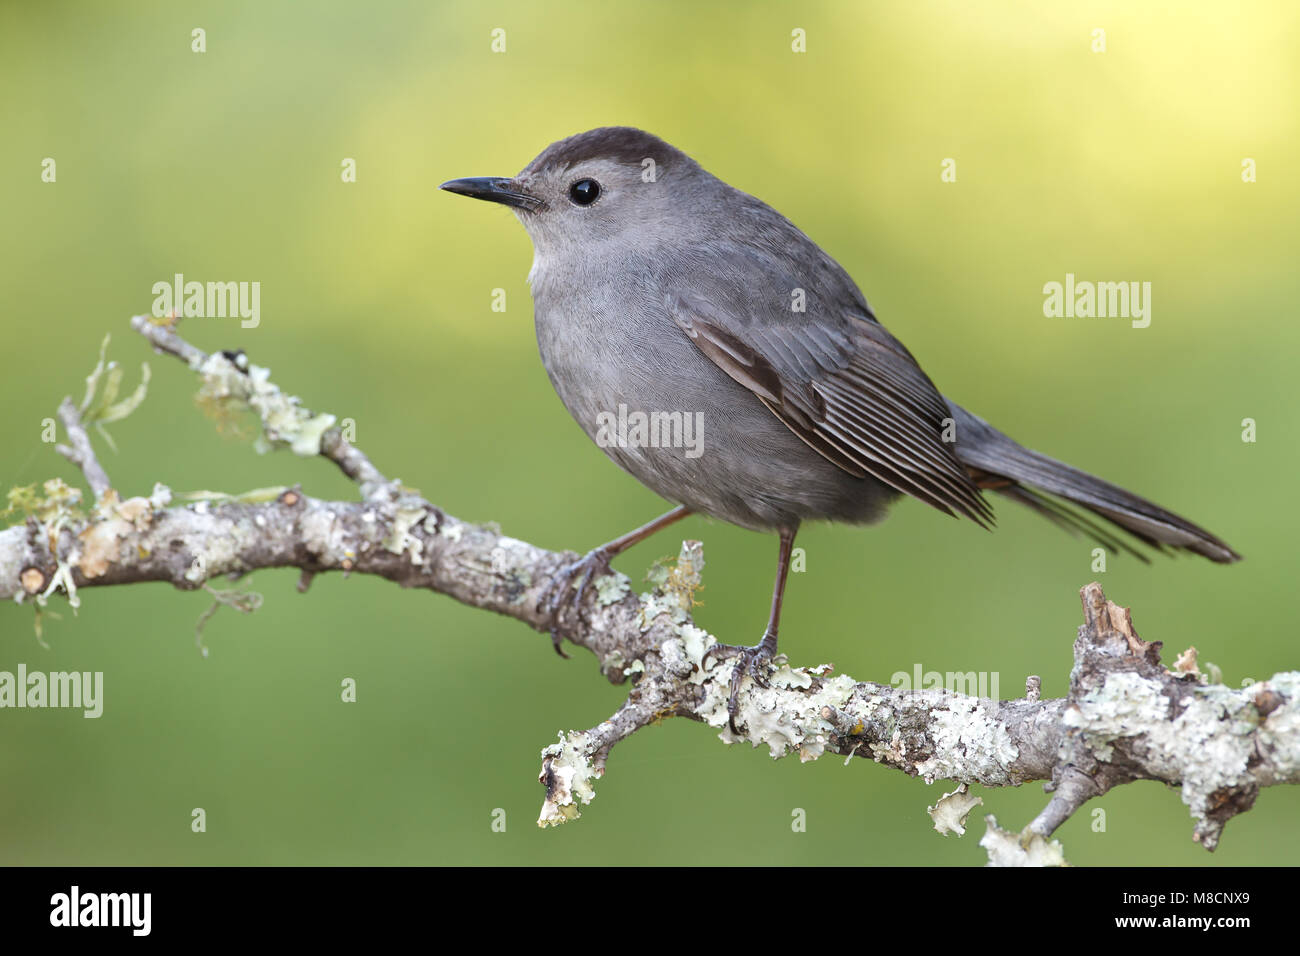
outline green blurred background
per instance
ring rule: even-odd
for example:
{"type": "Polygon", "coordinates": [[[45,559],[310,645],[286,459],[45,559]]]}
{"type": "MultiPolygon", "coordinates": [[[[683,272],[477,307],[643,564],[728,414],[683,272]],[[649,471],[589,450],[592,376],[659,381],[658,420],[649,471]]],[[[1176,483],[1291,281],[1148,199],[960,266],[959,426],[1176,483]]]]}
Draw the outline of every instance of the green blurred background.
{"type": "MultiPolygon", "coordinates": [[[[1193,642],[1232,684],[1300,666],[1294,639],[1297,297],[1300,17],[1294,4],[638,3],[223,3],[9,4],[0,9],[0,293],[4,300],[0,487],[79,475],[39,439],[40,423],[89,371],[105,331],[131,380],[148,358],[155,374],[146,405],[113,430],[120,452],[102,458],[122,494],[301,483],[311,495],[349,498],[356,492],[326,461],[255,455],[245,441],[219,435],[193,404],[194,377],[175,361],[152,357],[125,324],[170,276],[262,282],[261,327],[195,318],[182,331],[204,349],[241,347],[310,406],[355,419],[357,441],[379,465],[453,513],[551,548],[585,550],[661,512],[663,504],[603,458],[560,407],[536,356],[528,291],[529,241],[509,212],[437,192],[445,178],[515,173],[553,139],[602,124],[641,125],[687,150],[712,171],[779,208],[842,263],[944,391],[1026,443],[1119,482],[1207,525],[1247,556],[1243,564],[1113,558],[1105,575],[1090,570],[1092,547],[1005,503],[996,535],[907,501],[881,528],[806,528],[807,571],[791,579],[782,644],[798,664],[828,660],[861,679],[924,668],[999,672],[1003,696],[1016,696],[1031,672],[1054,697],[1066,689],[1081,586],[1095,578],[1171,656],[1193,642]],[[1069,272],[1083,279],[1152,281],[1153,323],[1141,331],[1118,319],[1045,319],[1041,287],[1069,272]],[[1242,158],[1258,161],[1258,183],[1241,182],[1242,158]],[[42,158],[56,158],[57,183],[40,182],[42,158]],[[807,30],[807,53],[791,53],[791,29],[807,30]],[[357,159],[358,182],[341,183],[343,158],[357,159]],[[490,30],[506,29],[506,53],[490,52],[490,30]],[[192,28],[206,29],[207,53],[191,53],[192,28]],[[945,157],[957,160],[957,183],[939,182],[945,157]],[[1245,417],[1258,421],[1258,443],[1240,440],[1245,417]],[[506,313],[491,312],[492,289],[507,290],[506,313]],[[1093,29],[1106,30],[1107,52],[1092,53],[1093,29]]],[[[266,604],[251,617],[224,610],[207,627],[208,659],[196,653],[192,628],[210,599],[159,585],[87,590],[76,616],[59,600],[39,646],[28,608],[0,607],[0,669],[103,670],[107,703],[99,721],[72,711],[1,711],[0,860],[28,864],[680,863],[979,864],[979,810],[965,839],[936,835],[924,810],[943,790],[864,761],[772,762],[764,752],[723,747],[703,725],[673,720],[622,743],[580,822],[539,831],[538,752],[559,730],[598,724],[623,698],[585,653],[565,662],[523,625],[375,580],[322,576],[304,597],[289,571],[252,576],[266,604]],[[359,702],[339,703],[342,678],[357,678],[359,702]],[[207,809],[207,833],[190,832],[191,808],[207,809]],[[807,811],[807,833],[791,832],[793,808],[807,811]],[[506,810],[507,832],[492,832],[493,809],[506,810]]],[[[1074,864],[1289,864],[1300,847],[1300,792],[1269,788],[1211,856],[1195,844],[1178,792],[1142,783],[1094,802],[1058,833],[1074,864]]],[[[635,580],[684,536],[704,539],[708,564],[699,623],[731,641],[753,643],[764,624],[776,540],[695,518],[617,562],[635,580]]],[[[1038,784],[980,794],[1005,826],[1023,826],[1046,800],[1038,784]]]]}

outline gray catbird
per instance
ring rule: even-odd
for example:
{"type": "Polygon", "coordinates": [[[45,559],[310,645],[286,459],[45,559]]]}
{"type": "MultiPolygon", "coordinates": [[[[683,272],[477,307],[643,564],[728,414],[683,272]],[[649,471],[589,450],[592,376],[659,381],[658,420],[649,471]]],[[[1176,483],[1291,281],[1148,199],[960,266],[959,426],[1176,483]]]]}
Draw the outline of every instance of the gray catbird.
{"type": "Polygon", "coordinates": [[[901,493],[990,527],[993,513],[981,491],[989,489],[1026,505],[1066,529],[1091,535],[1108,547],[1143,555],[1117,535],[1057,499],[1083,507],[1157,550],[1190,550],[1222,564],[1240,559],[1228,545],[1202,528],[1136,495],[1028,449],[941,395],[904,346],[881,325],[857,286],[837,263],[782,215],[710,174],[678,149],[639,129],[609,126],[552,143],[515,178],[458,178],[440,188],[511,207],[532,239],[536,255],[529,275],[540,354],[554,388],[573,417],[616,463],[678,508],[595,550],[560,572],[543,598],[558,651],[557,621],[570,588],[575,609],[594,573],[607,571],[610,558],[693,511],[780,536],[779,555],[769,622],[761,642],[753,648],[720,647],[721,656],[740,655],[731,680],[732,728],[740,683],[746,673],[761,683],[776,646],[781,605],[796,530],[807,518],[864,524],[878,521],[901,493]]]}

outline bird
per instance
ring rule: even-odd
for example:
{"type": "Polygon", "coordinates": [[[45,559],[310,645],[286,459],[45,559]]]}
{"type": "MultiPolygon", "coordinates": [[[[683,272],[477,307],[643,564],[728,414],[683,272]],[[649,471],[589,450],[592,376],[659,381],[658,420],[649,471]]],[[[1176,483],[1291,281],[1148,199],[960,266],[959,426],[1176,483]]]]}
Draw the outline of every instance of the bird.
{"type": "Polygon", "coordinates": [[[806,520],[868,525],[882,520],[896,500],[911,496],[946,514],[992,528],[991,493],[1026,506],[1062,528],[1148,561],[1143,549],[1192,552],[1224,565],[1241,555],[1207,530],[1129,491],[1023,446],[942,394],[904,345],[886,329],[846,270],[776,209],[719,179],[669,142],[637,128],[610,125],[554,141],[513,177],[471,177],[443,182],[441,190],[510,207],[533,242],[534,258],[529,274],[539,352],[550,381],[570,415],[616,464],[676,507],[563,567],[544,590],[538,609],[548,613],[555,649],[563,655],[557,623],[567,594],[576,610],[594,575],[609,573],[611,558],[692,513],[778,536],[777,565],[766,629],[756,646],[713,645],[701,667],[737,657],[729,682],[728,719],[735,733],[739,690],[746,676],[764,686],[777,651],[781,611],[796,533],[806,520]],[[699,425],[695,443],[682,440],[688,424],[699,425]],[[641,428],[610,427],[633,419],[641,428]]]}

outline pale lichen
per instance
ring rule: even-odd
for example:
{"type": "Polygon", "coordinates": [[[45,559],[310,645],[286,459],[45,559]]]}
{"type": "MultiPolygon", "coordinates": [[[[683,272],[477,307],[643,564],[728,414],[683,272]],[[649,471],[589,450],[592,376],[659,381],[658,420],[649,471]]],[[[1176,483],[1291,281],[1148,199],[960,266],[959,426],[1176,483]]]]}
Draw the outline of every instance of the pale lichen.
{"type": "MultiPolygon", "coordinates": [[[[1181,780],[1181,797],[1195,818],[1203,821],[1219,802],[1215,794],[1243,784],[1256,746],[1256,728],[1260,731],[1260,744],[1276,727],[1299,720],[1294,709],[1282,708],[1265,718],[1262,725],[1250,694],[1217,685],[1194,685],[1179,714],[1170,715],[1171,701],[1156,682],[1130,672],[1108,674],[1102,687],[1088,692],[1063,717],[1064,724],[1082,734],[1091,753],[1104,762],[1113,758],[1116,741],[1138,739],[1150,773],[1162,779],[1181,780]]],[[[1274,679],[1286,688],[1283,695],[1300,691],[1289,674],[1274,679]]],[[[1279,754],[1284,758],[1295,749],[1282,747],[1279,754]]]]}
{"type": "Polygon", "coordinates": [[[589,804],[596,794],[591,781],[601,775],[601,771],[592,764],[588,753],[591,741],[588,732],[559,733],[559,742],[542,749],[543,768],[540,780],[548,791],[538,820],[538,827],[556,826],[580,816],[580,806],[589,804]]]}
{"type": "Polygon", "coordinates": [[[1260,751],[1267,755],[1273,768],[1273,779],[1295,781],[1300,774],[1300,705],[1300,672],[1279,673],[1269,680],[1254,685],[1246,692],[1252,701],[1259,701],[1267,695],[1279,696],[1288,703],[1270,710],[1260,721],[1257,735],[1260,751]]]}
{"type": "Polygon", "coordinates": [[[699,710],[707,723],[720,729],[720,739],[728,743],[748,741],[754,748],[764,744],[773,760],[797,752],[802,762],[818,759],[824,752],[835,727],[822,715],[823,707],[843,708],[853,695],[856,685],[852,678],[843,674],[827,679],[819,679],[815,691],[805,692],[814,686],[814,676],[805,668],[791,668],[782,655],[775,660],[776,670],[769,678],[767,688],[747,679],[742,685],[738,700],[736,723],[743,728],[739,736],[731,731],[728,718],[729,677],[720,673],[712,682],[709,697],[699,710]],[[791,693],[795,688],[804,692],[791,693]]]}
{"type": "Polygon", "coordinates": [[[1061,844],[1055,840],[1048,841],[1036,831],[1028,830],[1018,834],[1001,829],[992,814],[985,816],[986,832],[979,843],[988,853],[990,867],[1061,867],[1070,865],[1065,860],[1061,844]]]}
{"type": "Polygon", "coordinates": [[[0,514],[4,518],[20,517],[36,517],[41,523],[51,526],[52,531],[82,520],[85,516],[79,507],[82,495],[81,490],[67,485],[62,479],[56,478],[43,482],[44,495],[37,493],[35,485],[12,487],[7,494],[8,505],[0,514]]]}
{"type": "Polygon", "coordinates": [[[123,540],[147,530],[155,514],[170,503],[172,496],[171,490],[161,484],[156,484],[150,497],[137,496],[121,502],[114,489],[109,489],[97,504],[93,512],[93,521],[84,528],[78,536],[78,558],[75,565],[87,579],[103,576],[112,564],[120,559],[120,545],[123,540]]]}
{"type": "Polygon", "coordinates": [[[334,512],[326,508],[309,510],[300,521],[300,527],[304,544],[308,551],[319,560],[332,564],[340,564],[344,558],[356,556],[346,546],[346,535],[342,524],[334,512]]]}
{"type": "MultiPolygon", "coordinates": [[[[74,526],[86,518],[80,509],[81,491],[56,478],[43,483],[44,496],[36,494],[34,486],[12,489],[9,493],[9,510],[16,509],[40,522],[50,551],[57,556],[59,536],[64,529],[74,526]]],[[[38,608],[45,606],[50,596],[60,590],[66,594],[69,604],[75,611],[80,604],[73,573],[77,566],[81,555],[75,547],[66,557],[57,558],[55,571],[50,577],[47,587],[33,596],[38,608]]],[[[19,590],[15,600],[23,600],[27,592],[19,590]]]]}
{"type": "Polygon", "coordinates": [[[600,576],[593,581],[596,592],[597,601],[600,606],[608,606],[619,601],[630,592],[630,582],[626,576],[618,573],[600,576]]]}
{"type": "Polygon", "coordinates": [[[102,341],[98,362],[86,380],[86,388],[82,402],[78,408],[78,416],[83,426],[93,426],[109,447],[116,451],[115,443],[104,426],[122,420],[134,412],[145,399],[150,379],[150,369],[147,363],[141,363],[141,382],[126,398],[119,398],[123,377],[123,368],[116,363],[106,360],[106,352],[111,336],[106,334],[102,341]]]}
{"type": "Polygon", "coordinates": [[[419,537],[410,533],[412,529],[423,521],[428,512],[422,504],[410,503],[400,503],[394,507],[389,524],[389,532],[382,542],[383,548],[395,554],[407,554],[412,564],[419,565],[425,564],[425,560],[422,556],[423,542],[419,537]]]}
{"type": "Polygon", "coordinates": [[[703,656],[707,649],[717,643],[713,636],[706,631],[692,624],[677,626],[676,631],[683,658],[692,665],[690,683],[701,684],[708,676],[703,669],[702,662],[703,656]]]}
{"type": "Polygon", "coordinates": [[[228,410],[251,409],[261,421],[262,432],[255,444],[257,451],[265,451],[278,446],[287,447],[299,456],[307,457],[320,454],[323,434],[336,424],[336,416],[326,413],[314,414],[301,406],[299,399],[283,392],[269,380],[269,369],[249,363],[241,354],[235,361],[222,352],[214,352],[206,358],[198,370],[203,379],[198,399],[202,405],[228,410]]]}
{"type": "Polygon", "coordinates": [[[696,605],[695,593],[701,586],[701,574],[704,564],[702,544],[698,541],[688,540],[683,542],[676,564],[670,567],[660,562],[656,563],[647,577],[655,587],[650,593],[640,595],[639,623],[642,630],[647,630],[659,615],[667,615],[674,624],[683,625],[689,621],[691,609],[696,605]]]}
{"type": "Polygon", "coordinates": [[[979,698],[944,694],[945,706],[932,709],[930,735],[933,741],[934,756],[916,765],[916,770],[929,784],[938,779],[973,777],[988,785],[1004,785],[1012,782],[1006,770],[1018,756],[1018,750],[1012,741],[1005,725],[996,715],[996,703],[979,698]]]}
{"type": "Polygon", "coordinates": [[[962,784],[956,790],[944,794],[934,806],[927,806],[927,812],[933,821],[935,830],[944,836],[953,831],[959,836],[964,836],[967,817],[975,807],[983,804],[982,798],[970,794],[967,784],[962,784]]]}

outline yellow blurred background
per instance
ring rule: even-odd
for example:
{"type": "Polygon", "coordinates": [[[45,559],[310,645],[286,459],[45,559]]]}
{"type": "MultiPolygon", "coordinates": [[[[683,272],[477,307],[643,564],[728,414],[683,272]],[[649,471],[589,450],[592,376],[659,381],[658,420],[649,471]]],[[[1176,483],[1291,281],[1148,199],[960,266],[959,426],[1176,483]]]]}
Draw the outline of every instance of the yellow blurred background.
{"type": "MultiPolygon", "coordinates": [[[[196,379],[177,362],[152,356],[125,324],[169,277],[261,282],[261,324],[192,318],[181,331],[203,349],[241,348],[310,407],[355,419],[357,442],[378,464],[454,514],[553,549],[587,550],[664,510],[587,441],[554,396],[536,354],[528,289],[529,241],[510,213],[437,191],[449,177],[514,174],[552,140],[602,124],[640,125],[686,150],[712,172],[780,209],[842,264],[944,392],[1028,445],[1122,484],[1202,523],[1246,555],[1242,564],[1112,558],[1104,575],[1092,571],[1091,545],[1002,502],[995,535],[907,501],[878,529],[806,527],[807,570],[790,581],[781,645],[797,664],[827,661],[863,680],[914,669],[998,672],[1004,697],[1040,673],[1045,696],[1066,690],[1081,586],[1096,578],[1171,659],[1190,643],[1234,685],[1300,666],[1294,635],[1297,439],[1295,390],[1300,9],[1290,2],[1194,3],[442,3],[7,4],[0,8],[0,291],[4,304],[0,489],[78,474],[40,440],[40,421],[83,385],[105,331],[131,382],[142,359],[154,367],[149,397],[100,455],[123,494],[300,483],[310,495],[351,498],[356,490],[325,461],[255,455],[246,441],[217,435],[192,402],[196,379]],[[1042,286],[1070,272],[1082,279],[1152,282],[1152,322],[1044,318],[1042,286]],[[1244,418],[1257,421],[1258,441],[1241,441],[1244,418]],[[343,159],[356,160],[357,182],[341,181],[343,159]],[[941,182],[943,160],[956,160],[957,181],[941,182]],[[41,181],[43,159],[56,160],[56,182],[41,181]],[[806,53],[792,52],[792,30],[806,31],[806,53]],[[1243,159],[1256,161],[1257,182],[1242,182],[1243,159]]],[[[670,720],[619,745],[583,819],[554,831],[537,830],[539,748],[608,717],[627,692],[604,682],[589,654],[565,662],[523,625],[374,580],[323,576],[302,596],[291,571],[253,575],[266,604],[252,616],[221,610],[206,628],[209,658],[195,652],[194,623],[211,601],[159,585],[85,590],[77,615],[56,599],[41,648],[27,607],[0,607],[0,669],[103,670],[105,716],[91,721],[72,711],[1,711],[0,861],[12,864],[707,863],[978,864],[981,812],[1019,828],[1046,800],[1038,784],[987,792],[966,838],[938,836],[924,810],[943,790],[864,761],[772,762],[764,752],[722,747],[705,726],[670,720]],[[342,678],[358,680],[358,703],[339,703],[342,678]],[[192,808],[207,809],[207,833],[190,832],[192,808]],[[791,832],[794,809],[807,811],[807,832],[791,832]]],[[[1092,802],[1058,833],[1073,864],[1286,864],[1300,848],[1300,793],[1273,788],[1230,826],[1213,857],[1197,846],[1177,791],[1141,783],[1092,802]]],[[[684,536],[703,538],[708,564],[698,623],[734,643],[754,643],[764,625],[776,540],[693,518],[616,562],[635,581],[684,536]]]]}

